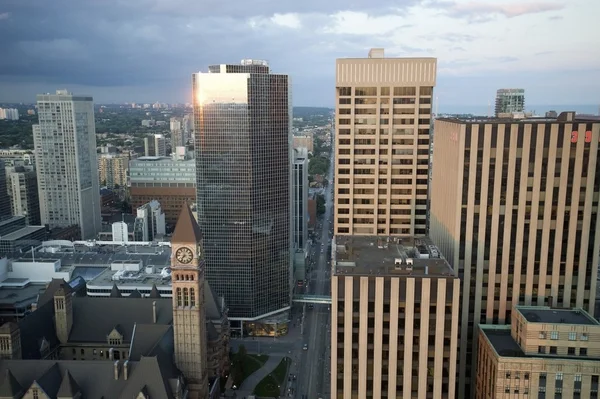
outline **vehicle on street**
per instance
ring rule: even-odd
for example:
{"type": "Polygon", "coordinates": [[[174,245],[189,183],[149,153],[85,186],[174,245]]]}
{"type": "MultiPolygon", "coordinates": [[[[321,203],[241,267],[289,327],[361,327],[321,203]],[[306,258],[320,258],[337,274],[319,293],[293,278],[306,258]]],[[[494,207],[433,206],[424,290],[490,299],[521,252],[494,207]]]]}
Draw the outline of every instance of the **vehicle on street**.
{"type": "Polygon", "coordinates": [[[303,346],[303,350],[308,350],[308,344],[304,344],[303,346]]]}

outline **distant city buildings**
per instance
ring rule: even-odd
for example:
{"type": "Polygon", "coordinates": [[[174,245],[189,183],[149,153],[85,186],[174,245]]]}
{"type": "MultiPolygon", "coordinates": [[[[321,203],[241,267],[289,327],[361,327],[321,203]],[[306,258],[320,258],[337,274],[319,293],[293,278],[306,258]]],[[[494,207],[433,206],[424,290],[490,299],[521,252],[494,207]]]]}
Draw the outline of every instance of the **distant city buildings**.
{"type": "Polygon", "coordinates": [[[495,103],[495,116],[500,118],[504,114],[523,113],[525,110],[525,89],[499,89],[497,91],[495,103]]]}
{"type": "Polygon", "coordinates": [[[511,309],[517,305],[549,305],[555,307],[578,307],[594,313],[600,251],[600,225],[598,218],[600,187],[600,160],[598,156],[600,122],[577,118],[573,112],[563,112],[554,120],[534,118],[509,120],[487,119],[466,120],[446,118],[435,120],[435,147],[432,178],[430,235],[462,279],[463,283],[460,355],[460,397],[467,397],[463,389],[469,389],[469,377],[475,375],[476,341],[479,324],[505,324],[511,321],[511,309]]]}
{"type": "Polygon", "coordinates": [[[479,324],[477,372],[475,398],[489,398],[506,399],[519,397],[552,398],[598,398],[600,371],[600,323],[581,308],[565,309],[543,306],[515,306],[511,316],[511,324],[502,326],[486,324],[479,324]]]}
{"type": "Polygon", "coordinates": [[[457,355],[460,285],[459,278],[427,238],[413,238],[361,236],[336,236],[332,245],[331,372],[331,398],[455,398],[457,378],[457,355]]]}
{"type": "Polygon", "coordinates": [[[180,210],[184,205],[196,202],[196,164],[194,159],[186,158],[180,160],[176,153],[173,158],[165,157],[141,157],[130,161],[129,170],[129,188],[132,206],[134,210],[143,205],[153,200],[157,200],[161,205],[167,225],[171,228],[175,225],[180,210]]]}
{"type": "Polygon", "coordinates": [[[144,149],[146,157],[151,156],[163,157],[166,156],[166,141],[164,135],[160,134],[154,134],[144,138],[144,149]]]}
{"type": "Polygon", "coordinates": [[[177,147],[185,146],[187,141],[185,137],[185,132],[183,126],[183,122],[181,118],[172,117],[170,120],[171,145],[171,147],[173,150],[177,147]]]}
{"type": "Polygon", "coordinates": [[[127,175],[130,157],[129,154],[102,154],[98,156],[98,161],[100,185],[107,188],[112,189],[116,187],[125,187],[127,184],[127,175]]]}
{"type": "Polygon", "coordinates": [[[287,330],[289,320],[293,235],[291,200],[292,196],[291,111],[291,90],[288,75],[270,73],[269,67],[265,61],[243,60],[240,65],[210,65],[208,71],[192,74],[193,86],[196,161],[197,165],[197,198],[198,220],[204,235],[207,279],[218,294],[224,296],[230,310],[232,327],[244,333],[276,335],[287,330]]]}
{"type": "Polygon", "coordinates": [[[293,138],[293,147],[294,149],[301,148],[306,148],[309,152],[313,152],[314,150],[313,135],[311,134],[306,134],[302,135],[294,135],[293,138]]]}
{"type": "Polygon", "coordinates": [[[8,188],[9,188],[7,180],[8,176],[5,172],[5,166],[4,161],[0,160],[0,220],[12,216],[11,200],[9,195],[8,188]]]}
{"type": "Polygon", "coordinates": [[[4,119],[11,120],[18,120],[19,118],[19,113],[17,109],[5,108],[0,108],[0,120],[4,119]]]}
{"type": "Polygon", "coordinates": [[[371,49],[368,58],[356,58],[340,59],[336,60],[336,115],[335,200],[334,230],[336,235],[399,235],[404,236],[425,235],[427,231],[427,213],[430,128],[432,111],[433,89],[436,83],[436,58],[384,58],[384,49],[371,49]]]}

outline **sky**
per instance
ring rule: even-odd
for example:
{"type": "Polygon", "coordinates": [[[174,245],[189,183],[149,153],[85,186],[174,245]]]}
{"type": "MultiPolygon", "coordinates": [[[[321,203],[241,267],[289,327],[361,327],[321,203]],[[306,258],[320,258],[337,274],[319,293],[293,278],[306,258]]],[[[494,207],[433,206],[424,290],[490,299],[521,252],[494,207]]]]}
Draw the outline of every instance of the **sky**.
{"type": "Polygon", "coordinates": [[[600,104],[600,36],[597,29],[600,0],[300,0],[0,0],[0,102],[34,102],[36,94],[66,88],[73,93],[93,95],[96,103],[145,102],[189,102],[191,98],[191,73],[207,70],[209,64],[238,63],[242,58],[267,59],[274,73],[286,73],[292,76],[294,105],[315,106],[333,106],[335,89],[335,59],[347,57],[366,57],[370,47],[384,47],[387,57],[435,57],[439,60],[436,94],[440,106],[484,105],[493,100],[497,88],[517,87],[526,89],[526,102],[530,104],[600,104]]]}

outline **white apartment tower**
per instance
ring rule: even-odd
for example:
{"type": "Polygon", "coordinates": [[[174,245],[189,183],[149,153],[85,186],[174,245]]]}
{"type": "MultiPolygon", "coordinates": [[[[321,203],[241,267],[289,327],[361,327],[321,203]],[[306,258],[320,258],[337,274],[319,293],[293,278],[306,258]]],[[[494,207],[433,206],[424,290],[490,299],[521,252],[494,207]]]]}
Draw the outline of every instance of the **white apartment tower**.
{"type": "Polygon", "coordinates": [[[91,96],[80,96],[69,93],[65,90],[57,90],[55,94],[42,94],[37,96],[37,103],[39,124],[33,126],[35,152],[37,167],[41,222],[53,228],[80,225],[81,239],[90,239],[95,237],[101,226],[99,188],[93,100],[91,96]]]}

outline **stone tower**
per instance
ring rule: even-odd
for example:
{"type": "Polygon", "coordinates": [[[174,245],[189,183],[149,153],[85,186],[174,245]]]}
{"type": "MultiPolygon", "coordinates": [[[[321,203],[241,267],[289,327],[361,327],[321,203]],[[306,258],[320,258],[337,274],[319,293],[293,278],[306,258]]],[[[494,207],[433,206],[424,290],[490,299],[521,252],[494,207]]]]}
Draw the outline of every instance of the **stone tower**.
{"type": "Polygon", "coordinates": [[[187,381],[191,399],[207,399],[209,390],[206,363],[207,350],[206,345],[206,321],[204,303],[204,260],[202,242],[202,233],[189,207],[185,205],[181,212],[171,241],[172,247],[171,270],[173,297],[173,318],[175,345],[175,358],[177,366],[183,373],[187,381]]]}
{"type": "Polygon", "coordinates": [[[73,291],[66,282],[62,282],[58,290],[55,292],[54,297],[55,324],[56,334],[61,344],[67,344],[73,323],[72,295],[73,291]]]}

